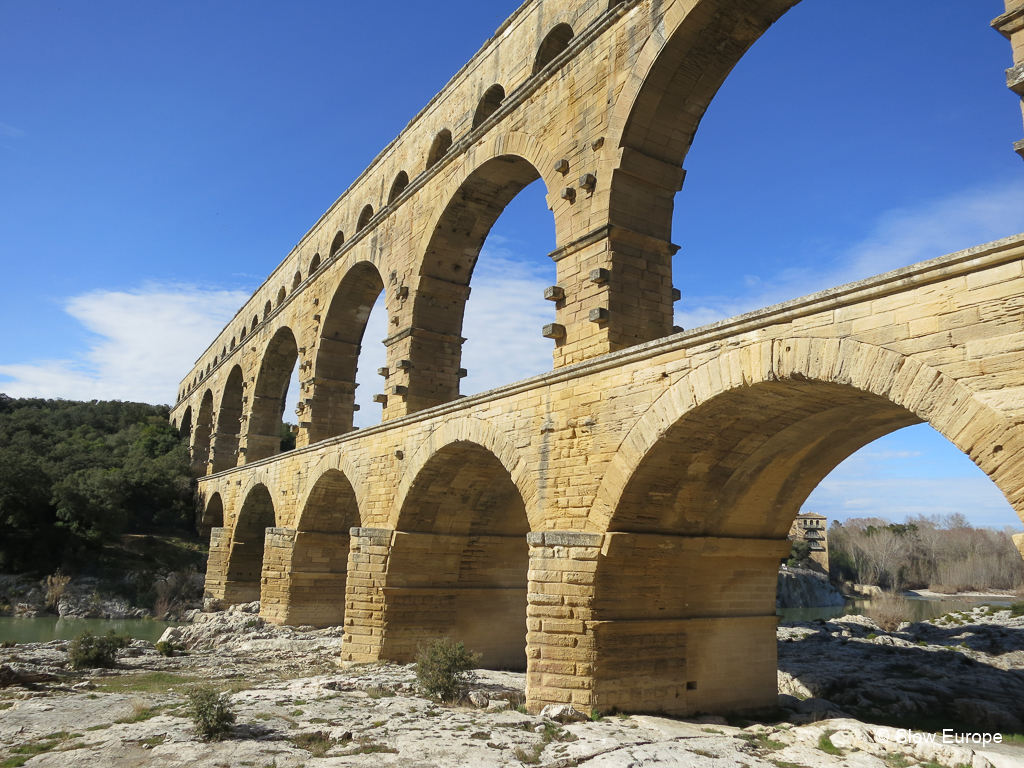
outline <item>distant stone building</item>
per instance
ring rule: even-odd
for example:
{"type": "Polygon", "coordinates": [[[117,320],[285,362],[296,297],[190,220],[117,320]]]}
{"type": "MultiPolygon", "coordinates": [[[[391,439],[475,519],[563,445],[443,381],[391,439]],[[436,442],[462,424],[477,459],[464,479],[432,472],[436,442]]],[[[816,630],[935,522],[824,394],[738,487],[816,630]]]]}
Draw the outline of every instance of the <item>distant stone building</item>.
{"type": "Polygon", "coordinates": [[[788,536],[789,540],[803,540],[809,543],[811,550],[811,560],[821,566],[825,574],[829,574],[829,561],[827,541],[827,517],[813,512],[805,512],[797,515],[792,525],[788,536]]]}

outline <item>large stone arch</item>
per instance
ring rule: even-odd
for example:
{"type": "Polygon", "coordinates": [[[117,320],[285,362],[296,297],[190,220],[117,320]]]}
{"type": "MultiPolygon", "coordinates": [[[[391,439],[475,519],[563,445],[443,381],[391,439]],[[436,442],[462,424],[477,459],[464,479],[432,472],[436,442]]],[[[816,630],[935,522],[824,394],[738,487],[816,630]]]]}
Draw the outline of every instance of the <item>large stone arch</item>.
{"type": "Polygon", "coordinates": [[[610,146],[614,148],[615,171],[608,211],[611,221],[660,239],[670,240],[673,196],[681,184],[681,176],[673,170],[681,167],[704,113],[733,67],[769,27],[800,0],[676,0],[664,7],[660,22],[652,31],[624,81],[609,120],[610,146]]]}
{"type": "Polygon", "coordinates": [[[202,396],[196,415],[195,423],[192,433],[191,452],[193,472],[197,475],[206,475],[208,470],[214,417],[213,412],[214,395],[211,389],[207,389],[202,396]]]}
{"type": "Polygon", "coordinates": [[[268,530],[263,567],[261,598],[261,615],[274,623],[323,627],[343,624],[345,612],[345,596],[349,551],[350,529],[361,526],[361,516],[354,488],[348,477],[339,469],[327,469],[317,478],[298,513],[295,529],[279,527],[268,530]]]}
{"type": "Polygon", "coordinates": [[[275,506],[270,489],[261,482],[251,483],[242,496],[244,500],[236,515],[229,516],[230,524],[224,528],[214,528],[211,533],[210,557],[208,563],[207,594],[224,604],[244,603],[259,600],[267,529],[274,529],[276,515],[275,506]]]}
{"type": "MultiPolygon", "coordinates": [[[[423,641],[447,635],[481,654],[481,664],[488,668],[523,669],[526,665],[526,624],[529,522],[523,497],[501,459],[477,443],[457,439],[444,444],[419,468],[399,508],[397,530],[354,529],[360,540],[353,542],[352,568],[359,569],[359,580],[349,589],[348,604],[362,610],[369,605],[382,627],[381,643],[372,653],[382,658],[410,661],[423,641]],[[384,534],[388,537],[386,563],[369,562],[362,552],[384,534]]],[[[355,637],[349,649],[356,648],[361,638],[355,637]]]]}
{"type": "Polygon", "coordinates": [[[405,507],[413,485],[426,466],[446,447],[457,444],[471,444],[483,448],[499,461],[515,485],[524,503],[531,530],[535,530],[543,526],[542,498],[538,481],[522,454],[504,434],[482,419],[471,416],[463,416],[444,421],[419,443],[415,452],[403,459],[403,472],[395,495],[396,503],[388,522],[389,528],[398,529],[401,522],[401,512],[405,507]]]}
{"type": "Polygon", "coordinates": [[[234,365],[229,373],[223,387],[217,412],[214,435],[211,448],[210,465],[212,473],[220,472],[238,465],[239,438],[244,405],[244,376],[240,365],[234,365]]]}
{"type": "MultiPolygon", "coordinates": [[[[873,437],[863,439],[862,445],[892,430],[925,420],[967,455],[991,478],[1024,520],[1024,488],[1006,483],[1024,458],[1016,449],[1024,440],[1016,434],[1008,418],[978,400],[970,390],[938,370],[899,353],[852,339],[795,338],[755,343],[724,354],[690,371],[661,395],[623,439],[601,482],[590,516],[591,530],[613,530],[612,515],[622,501],[622,494],[641,463],[671,427],[697,408],[728,392],[771,382],[789,382],[794,394],[802,383],[839,385],[877,396],[877,408],[893,407],[893,422],[883,419],[873,437]]],[[[848,455],[860,447],[856,434],[835,453],[840,456],[851,445],[848,455]]]]}
{"type": "Polygon", "coordinates": [[[894,351],[850,339],[792,338],[748,344],[690,370],[660,396],[624,438],[601,484],[592,512],[600,548],[593,579],[594,652],[600,675],[591,703],[595,706],[684,714],[700,711],[723,712],[769,708],[775,704],[775,589],[779,559],[789,552],[787,533],[805,498],[834,467],[862,446],[897,429],[926,420],[976,461],[1014,504],[1023,489],[1000,483],[1022,459],[1004,457],[1008,446],[1017,446],[1009,421],[974,398],[970,391],[939,371],[894,351]],[[626,648],[643,640],[652,644],[643,662],[635,662],[626,648]]]}
{"type": "Polygon", "coordinates": [[[375,303],[384,290],[384,282],[377,265],[368,260],[360,260],[347,268],[333,293],[320,328],[313,368],[313,382],[308,405],[303,406],[302,425],[307,432],[307,440],[311,443],[350,431],[353,427],[357,367],[367,321],[375,303]]]}
{"type": "Polygon", "coordinates": [[[462,350],[463,318],[474,268],[489,231],[510,201],[530,183],[543,178],[549,208],[553,210],[556,232],[569,226],[559,224],[568,211],[567,203],[553,194],[554,158],[539,140],[520,131],[490,136],[479,146],[472,148],[450,171],[436,197],[438,201],[423,217],[425,223],[414,240],[417,255],[408,329],[389,338],[388,398],[399,398],[404,407],[397,409],[389,402],[388,413],[413,412],[458,398],[462,350]]]}
{"type": "Polygon", "coordinates": [[[243,463],[249,463],[275,455],[280,452],[280,430],[290,378],[298,358],[298,345],[295,334],[288,326],[281,326],[275,332],[263,353],[253,388],[252,401],[249,405],[247,428],[244,437],[243,463]]]}

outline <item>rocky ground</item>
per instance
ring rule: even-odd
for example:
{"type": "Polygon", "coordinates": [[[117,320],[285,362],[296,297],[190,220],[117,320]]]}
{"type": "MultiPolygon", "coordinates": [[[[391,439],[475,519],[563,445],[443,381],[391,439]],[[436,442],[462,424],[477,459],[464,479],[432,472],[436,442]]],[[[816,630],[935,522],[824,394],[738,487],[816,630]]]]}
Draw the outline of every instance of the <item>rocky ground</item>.
{"type": "Polygon", "coordinates": [[[246,609],[202,615],[171,638],[190,650],[170,658],[159,655],[151,644],[138,640],[122,654],[117,670],[70,671],[64,641],[0,648],[0,766],[216,767],[381,766],[585,766],[604,768],[681,765],[714,768],[867,768],[1024,766],[1024,738],[998,745],[946,744],[928,739],[935,728],[952,727],[958,732],[1020,731],[1024,710],[1024,619],[980,609],[886,633],[861,616],[808,624],[786,624],[779,628],[780,708],[769,724],[709,717],[686,720],[637,715],[573,721],[573,713],[526,714],[520,708],[525,680],[522,674],[478,671],[468,700],[457,706],[442,705],[417,693],[413,667],[388,664],[361,665],[342,670],[336,663],[341,631],[271,627],[246,609]],[[229,692],[237,720],[228,739],[214,743],[199,739],[184,711],[185,689],[199,680],[229,692]],[[906,728],[912,728],[918,741],[907,741],[906,728]]]}

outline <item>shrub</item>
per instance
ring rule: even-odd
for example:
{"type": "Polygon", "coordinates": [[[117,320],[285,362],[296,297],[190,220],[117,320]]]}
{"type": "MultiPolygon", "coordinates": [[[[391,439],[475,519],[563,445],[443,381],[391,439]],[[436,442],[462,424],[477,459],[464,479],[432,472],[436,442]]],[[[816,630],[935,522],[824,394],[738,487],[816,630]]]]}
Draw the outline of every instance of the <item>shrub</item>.
{"type": "Polygon", "coordinates": [[[885,593],[879,598],[873,599],[865,614],[877,623],[881,629],[887,632],[895,631],[903,621],[907,621],[910,617],[911,613],[909,600],[893,593],[885,593]]]}
{"type": "Polygon", "coordinates": [[[228,695],[218,693],[213,687],[198,685],[189,688],[186,694],[187,698],[186,713],[193,723],[197,733],[205,739],[219,740],[229,733],[231,725],[235,722],[235,715],[230,706],[228,695]]]}
{"type": "Polygon", "coordinates": [[[168,641],[158,641],[155,645],[156,651],[163,656],[168,657],[173,657],[178,652],[185,650],[184,646],[168,641]]]}
{"type": "Polygon", "coordinates": [[[1018,617],[1024,615],[1024,602],[1018,602],[1011,605],[1009,609],[1012,617],[1018,617]]]}
{"type": "Polygon", "coordinates": [[[469,679],[469,672],[479,660],[479,654],[466,650],[462,642],[455,643],[448,636],[430,642],[419,650],[416,660],[416,673],[419,684],[428,695],[436,697],[444,701],[453,701],[463,694],[469,679]]]}
{"type": "Polygon", "coordinates": [[[113,667],[116,663],[117,653],[128,646],[132,639],[126,635],[118,635],[112,630],[105,636],[98,636],[87,630],[73,639],[69,645],[67,653],[73,669],[79,669],[101,667],[113,667]]]}
{"type": "Polygon", "coordinates": [[[47,609],[53,610],[57,608],[59,601],[64,594],[70,581],[70,577],[62,574],[59,570],[57,572],[48,576],[45,581],[45,604],[47,609]]]}

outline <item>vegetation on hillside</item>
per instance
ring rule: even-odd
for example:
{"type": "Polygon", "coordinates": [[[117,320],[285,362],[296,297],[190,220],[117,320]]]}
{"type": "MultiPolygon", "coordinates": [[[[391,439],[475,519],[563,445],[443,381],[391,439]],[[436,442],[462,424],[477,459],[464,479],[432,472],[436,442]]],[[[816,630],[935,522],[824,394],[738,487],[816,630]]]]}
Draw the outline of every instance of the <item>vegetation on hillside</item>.
{"type": "Polygon", "coordinates": [[[50,573],[59,567],[75,569],[98,561],[107,546],[121,546],[122,534],[172,530],[193,531],[192,483],[187,444],[168,422],[168,407],[116,401],[75,402],[62,400],[14,399],[0,393],[0,572],[50,573]]]}
{"type": "Polygon", "coordinates": [[[1024,586],[1024,564],[1009,531],[972,527],[962,514],[930,517],[922,516],[908,519],[908,523],[896,524],[881,518],[850,519],[844,523],[834,522],[828,532],[830,563],[833,579],[880,586],[887,590],[926,588],[945,593],[994,589],[1018,589],[1024,586]]]}

